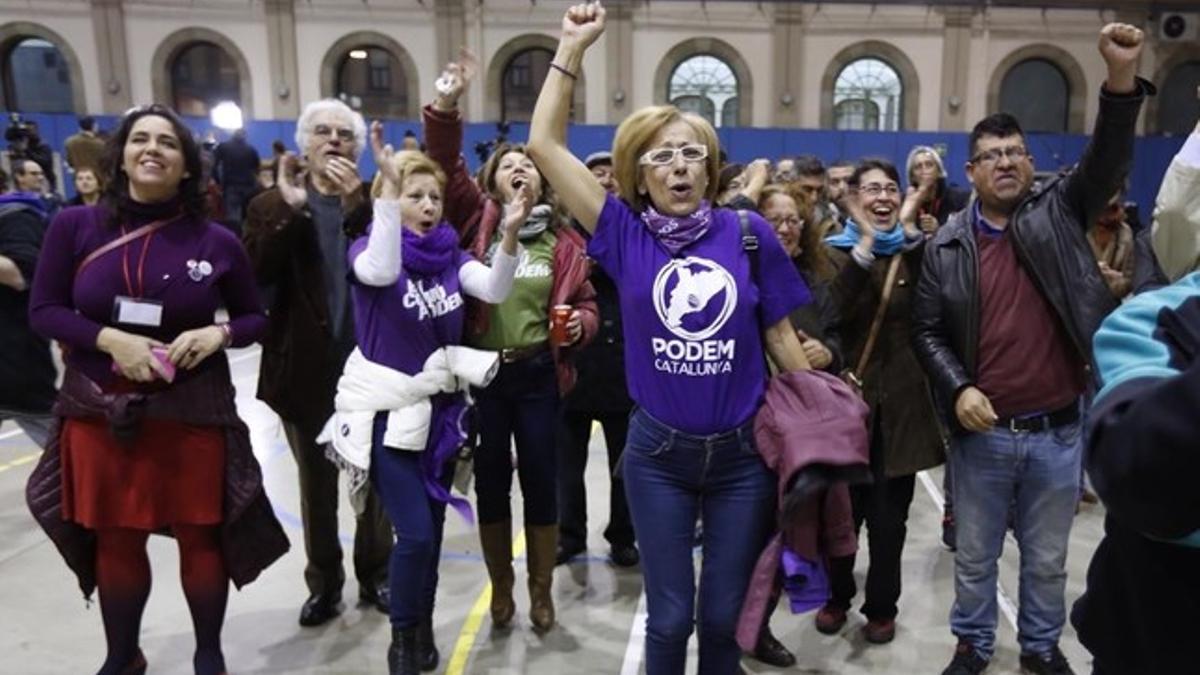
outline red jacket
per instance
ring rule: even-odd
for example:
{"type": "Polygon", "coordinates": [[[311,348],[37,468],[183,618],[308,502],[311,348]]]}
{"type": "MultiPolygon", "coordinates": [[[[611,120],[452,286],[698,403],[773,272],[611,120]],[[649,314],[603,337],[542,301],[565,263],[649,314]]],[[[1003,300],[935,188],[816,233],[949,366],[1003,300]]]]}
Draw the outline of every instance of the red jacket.
{"type": "Polygon", "coordinates": [[[858,548],[847,482],[865,482],[869,480],[869,439],[867,427],[868,407],[862,399],[837,377],[820,371],[785,372],[772,378],[754,424],[757,449],[765,464],[778,475],[780,528],[759,557],[747,590],[737,628],[736,639],[744,651],[752,651],[772,596],[784,544],[806,560],[815,561],[854,554],[858,548]],[[827,474],[835,481],[803,502],[784,519],[787,493],[801,472],[815,466],[827,468],[827,474]]]}
{"type": "MultiPolygon", "coordinates": [[[[423,111],[425,140],[428,155],[441,166],[447,177],[444,218],[456,228],[461,238],[460,244],[478,259],[483,259],[503,215],[503,206],[477,186],[471,175],[461,154],[463,132],[461,115],[456,111],[448,113],[426,106],[423,111]]],[[[594,289],[589,280],[589,268],[584,240],[571,227],[556,228],[556,244],[553,255],[553,279],[547,312],[555,305],[566,304],[580,312],[583,332],[581,339],[569,347],[551,346],[556,368],[560,396],[565,396],[575,385],[576,373],[572,360],[578,350],[589,343],[596,334],[599,321],[594,289]]],[[[467,299],[467,340],[487,331],[488,314],[486,304],[474,299],[467,299]]]]}

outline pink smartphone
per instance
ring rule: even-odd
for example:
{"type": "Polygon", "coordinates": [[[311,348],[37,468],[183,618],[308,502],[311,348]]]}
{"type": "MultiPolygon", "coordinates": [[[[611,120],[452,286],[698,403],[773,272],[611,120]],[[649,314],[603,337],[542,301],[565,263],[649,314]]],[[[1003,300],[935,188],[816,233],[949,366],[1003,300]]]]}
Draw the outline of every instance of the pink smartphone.
{"type": "MultiPolygon", "coordinates": [[[[162,378],[168,383],[172,383],[176,374],[176,366],[170,360],[168,356],[168,349],[165,347],[151,347],[152,355],[160,362],[166,375],[162,378]]],[[[112,371],[120,375],[120,370],[115,362],[112,365],[112,371]]]]}
{"type": "Polygon", "coordinates": [[[164,380],[169,383],[174,381],[176,371],[176,366],[170,360],[168,356],[168,349],[165,347],[152,347],[151,352],[159,361],[165,372],[164,380]]]}

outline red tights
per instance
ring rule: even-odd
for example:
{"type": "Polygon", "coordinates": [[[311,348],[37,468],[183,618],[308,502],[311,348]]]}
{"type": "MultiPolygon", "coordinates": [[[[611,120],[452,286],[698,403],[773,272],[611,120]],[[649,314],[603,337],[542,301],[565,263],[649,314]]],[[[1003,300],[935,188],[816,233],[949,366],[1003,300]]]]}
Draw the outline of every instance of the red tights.
{"type": "MultiPolygon", "coordinates": [[[[148,531],[123,528],[105,528],[97,531],[96,577],[108,651],[99,675],[117,675],[137,659],[141,618],[150,591],[151,575],[146,549],[148,531]]],[[[228,579],[219,545],[217,526],[175,525],[172,530],[180,549],[182,585],[193,621],[196,639],[196,650],[193,661],[197,675],[214,675],[225,670],[220,641],[220,637],[228,596],[228,579]]]]}

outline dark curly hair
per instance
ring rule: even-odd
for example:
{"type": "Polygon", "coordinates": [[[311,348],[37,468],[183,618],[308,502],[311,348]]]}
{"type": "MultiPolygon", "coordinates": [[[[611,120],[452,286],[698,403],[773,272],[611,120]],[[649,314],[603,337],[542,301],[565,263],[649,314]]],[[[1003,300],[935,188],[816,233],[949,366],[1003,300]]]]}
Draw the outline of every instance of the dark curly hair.
{"type": "Polygon", "coordinates": [[[184,215],[191,220],[204,220],[207,216],[206,194],[202,182],[201,152],[192,131],[173,110],[163,105],[155,103],[137,107],[127,112],[109,139],[100,163],[102,182],[106,185],[101,199],[111,212],[109,224],[115,227],[127,219],[131,198],[129,192],[129,181],[123,169],[124,149],[135,123],[145,116],[157,116],[166,119],[171,125],[180,143],[186,177],[182,179],[178,189],[184,215]]]}

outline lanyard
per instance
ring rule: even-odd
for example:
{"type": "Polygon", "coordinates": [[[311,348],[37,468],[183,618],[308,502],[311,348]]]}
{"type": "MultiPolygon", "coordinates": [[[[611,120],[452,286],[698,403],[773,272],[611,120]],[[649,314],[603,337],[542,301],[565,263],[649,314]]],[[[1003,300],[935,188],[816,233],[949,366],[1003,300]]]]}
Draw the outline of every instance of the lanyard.
{"type": "MultiPolygon", "coordinates": [[[[130,296],[138,299],[142,298],[145,290],[144,279],[144,268],[149,246],[157,228],[154,228],[149,231],[145,238],[145,242],[140,255],[137,272],[138,288],[136,292],[133,287],[129,266],[129,250],[131,242],[125,244],[122,248],[123,260],[123,271],[124,279],[127,291],[130,296]]],[[[125,235],[125,227],[122,225],[122,234],[125,235]]]]}

